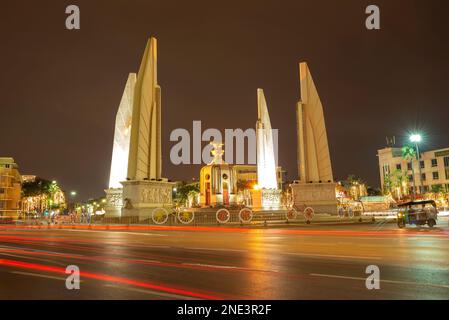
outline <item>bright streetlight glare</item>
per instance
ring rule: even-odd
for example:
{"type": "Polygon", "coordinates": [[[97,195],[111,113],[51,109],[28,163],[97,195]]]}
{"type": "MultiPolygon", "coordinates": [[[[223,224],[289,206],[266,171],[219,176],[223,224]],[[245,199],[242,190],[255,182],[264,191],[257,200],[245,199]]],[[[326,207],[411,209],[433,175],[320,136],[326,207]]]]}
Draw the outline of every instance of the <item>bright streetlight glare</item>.
{"type": "Polygon", "coordinates": [[[71,191],[70,195],[71,193],[71,196],[76,196],[77,194],[77,192],[75,191],[71,191]]]}
{"type": "Polygon", "coordinates": [[[422,138],[420,134],[412,134],[410,137],[410,141],[413,142],[421,142],[422,138]]]}

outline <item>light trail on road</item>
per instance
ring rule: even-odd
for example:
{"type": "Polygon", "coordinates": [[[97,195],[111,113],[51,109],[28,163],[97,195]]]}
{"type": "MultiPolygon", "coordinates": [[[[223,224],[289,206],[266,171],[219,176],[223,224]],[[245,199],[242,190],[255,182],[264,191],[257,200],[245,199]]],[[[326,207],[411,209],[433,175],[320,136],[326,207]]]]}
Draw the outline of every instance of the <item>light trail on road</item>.
{"type": "MultiPolygon", "coordinates": [[[[197,292],[160,285],[138,280],[96,273],[81,271],[80,276],[84,278],[99,280],[123,284],[129,285],[176,294],[200,299],[217,300],[223,300],[224,298],[215,295],[197,292]]],[[[45,265],[4,259],[0,259],[0,265],[35,270],[67,275],[66,269],[52,266],[45,265]]]]}
{"type": "MultiPolygon", "coordinates": [[[[3,288],[0,292],[0,298],[7,299],[60,299],[174,299],[188,297],[171,291],[176,289],[202,294],[201,298],[269,299],[449,299],[449,259],[448,228],[444,222],[433,229],[419,228],[400,230],[393,224],[375,225],[365,225],[271,229],[231,228],[218,227],[203,229],[195,227],[168,229],[130,231],[126,229],[108,230],[57,228],[43,229],[6,228],[0,230],[0,280],[3,288]],[[81,269],[84,284],[78,293],[70,291],[57,279],[67,265],[76,265],[81,269]],[[384,280],[381,290],[367,290],[363,281],[354,281],[367,278],[365,271],[368,265],[377,265],[384,280]],[[418,288],[417,283],[429,284],[418,288]],[[99,280],[105,285],[98,285],[99,280]]],[[[201,296],[187,296],[196,299],[201,296]]]]}

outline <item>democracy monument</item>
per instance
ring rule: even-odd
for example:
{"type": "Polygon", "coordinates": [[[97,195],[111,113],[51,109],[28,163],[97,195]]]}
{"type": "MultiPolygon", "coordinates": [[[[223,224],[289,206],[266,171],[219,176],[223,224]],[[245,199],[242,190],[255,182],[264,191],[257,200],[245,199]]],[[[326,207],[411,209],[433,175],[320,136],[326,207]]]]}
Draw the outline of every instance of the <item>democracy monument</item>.
{"type": "MultiPolygon", "coordinates": [[[[129,74],[116,116],[109,184],[109,188],[105,190],[107,200],[106,217],[139,217],[139,220],[148,219],[157,210],[163,210],[166,216],[173,207],[172,195],[174,183],[162,177],[161,137],[161,89],[157,81],[157,40],[152,37],[147,43],[138,73],[129,74]]],[[[322,105],[309,69],[306,63],[299,63],[301,99],[296,106],[298,179],[291,184],[291,206],[300,210],[324,213],[337,214],[337,203],[326,130],[322,105]]],[[[277,169],[272,130],[267,103],[262,89],[257,89],[257,104],[258,116],[256,124],[257,176],[257,188],[246,189],[247,200],[244,205],[252,217],[252,211],[277,211],[287,209],[283,200],[283,191],[279,188],[277,178],[277,169]]],[[[217,208],[229,212],[226,208],[239,206],[237,191],[237,173],[233,165],[225,163],[222,159],[223,153],[222,142],[213,141],[212,161],[202,168],[200,174],[200,190],[199,203],[204,209],[217,208]]]]}
{"type": "Polygon", "coordinates": [[[297,206],[304,206],[311,207],[316,213],[324,213],[337,214],[337,202],[335,189],[336,184],[333,180],[333,176],[326,129],[323,108],[309,69],[307,63],[303,62],[299,64],[301,100],[297,104],[296,112],[297,114],[297,150],[298,172],[299,180],[291,185],[294,203],[297,206]]]}
{"type": "Polygon", "coordinates": [[[127,216],[148,217],[153,209],[157,207],[170,207],[172,203],[172,193],[173,183],[162,177],[161,136],[161,89],[157,82],[157,42],[156,38],[151,38],[147,44],[137,76],[134,72],[129,75],[117,114],[115,127],[113,149],[110,174],[109,189],[105,190],[107,202],[106,211],[106,216],[127,216]]]}

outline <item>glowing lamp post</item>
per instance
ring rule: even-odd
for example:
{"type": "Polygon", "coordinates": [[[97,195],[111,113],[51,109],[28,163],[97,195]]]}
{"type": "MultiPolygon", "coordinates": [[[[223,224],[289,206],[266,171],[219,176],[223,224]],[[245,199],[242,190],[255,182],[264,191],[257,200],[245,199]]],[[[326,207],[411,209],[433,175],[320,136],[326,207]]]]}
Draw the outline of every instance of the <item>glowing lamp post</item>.
{"type": "MultiPolygon", "coordinates": [[[[416,156],[418,164],[419,172],[419,186],[418,193],[421,193],[422,185],[422,176],[420,160],[420,155],[419,148],[418,144],[422,141],[422,138],[420,134],[415,134],[417,133],[413,134],[409,138],[411,142],[414,143],[416,152],[416,156]]],[[[413,176],[413,182],[415,178],[413,176]]],[[[412,167],[413,165],[413,160],[412,162],[412,167]]],[[[416,189],[415,192],[416,194],[416,189]]]]}

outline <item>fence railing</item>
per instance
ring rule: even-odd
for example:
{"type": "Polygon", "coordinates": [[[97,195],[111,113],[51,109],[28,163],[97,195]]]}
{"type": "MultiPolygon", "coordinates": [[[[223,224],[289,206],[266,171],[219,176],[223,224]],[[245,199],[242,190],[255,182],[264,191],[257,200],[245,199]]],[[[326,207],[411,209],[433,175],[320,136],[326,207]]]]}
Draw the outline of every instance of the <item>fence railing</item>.
{"type": "MultiPolygon", "coordinates": [[[[303,211],[299,210],[288,209],[272,211],[260,211],[254,212],[249,208],[237,208],[231,209],[227,208],[209,209],[210,210],[198,209],[188,210],[176,212],[156,207],[150,215],[143,217],[134,216],[118,217],[109,217],[102,215],[93,215],[89,217],[84,216],[58,217],[51,219],[34,219],[28,218],[18,221],[17,224],[32,225],[61,225],[76,224],[99,225],[164,225],[168,226],[185,225],[201,226],[202,225],[235,225],[266,224],[280,223],[307,224],[322,221],[358,221],[367,220],[373,218],[376,214],[365,213],[358,210],[338,210],[338,215],[315,214],[313,209],[303,211]]],[[[377,215],[382,216],[378,212],[377,215]]]]}

